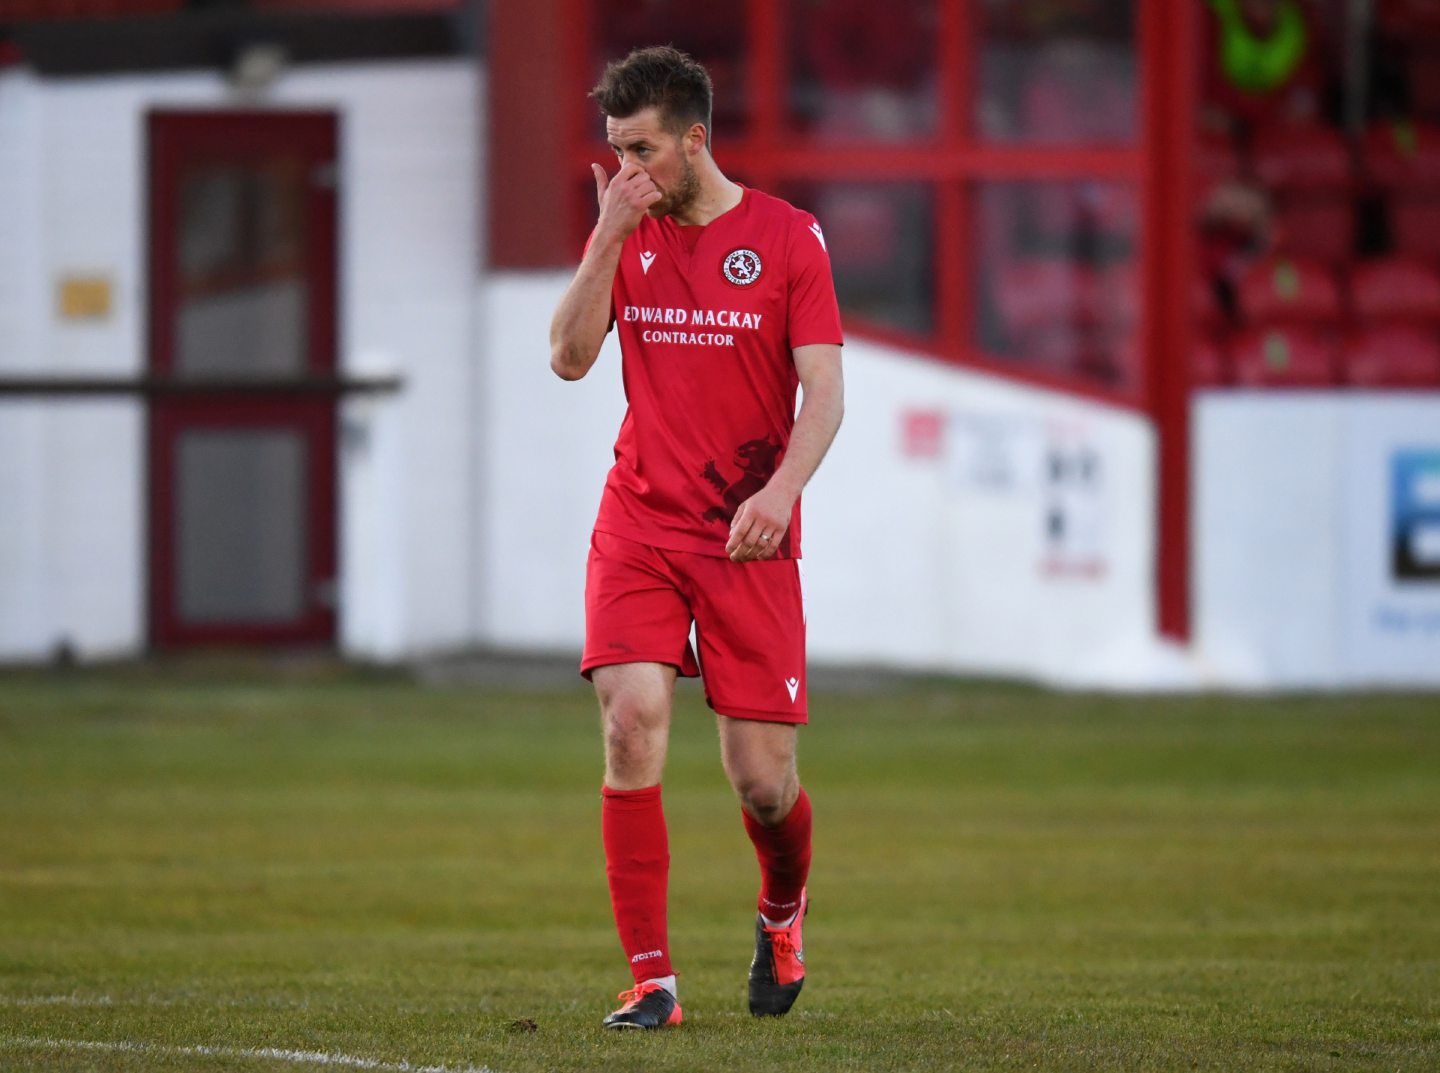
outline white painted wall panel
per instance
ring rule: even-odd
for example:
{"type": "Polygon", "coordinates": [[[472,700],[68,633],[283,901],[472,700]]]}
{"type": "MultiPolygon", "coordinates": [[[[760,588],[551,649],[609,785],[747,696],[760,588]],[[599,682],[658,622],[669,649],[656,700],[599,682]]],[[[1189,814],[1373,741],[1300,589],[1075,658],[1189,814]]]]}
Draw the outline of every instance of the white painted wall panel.
{"type": "Polygon", "coordinates": [[[41,255],[41,226],[34,209],[41,193],[41,159],[37,150],[41,124],[41,101],[36,81],[23,71],[0,71],[0,373],[14,373],[38,366],[41,360],[37,338],[38,324],[35,312],[45,298],[38,269],[41,255]]]}
{"type": "MultiPolygon", "coordinates": [[[[41,365],[38,310],[45,298],[39,274],[41,231],[35,208],[41,192],[40,99],[36,81],[21,70],[0,71],[0,376],[31,373],[41,365]]],[[[43,409],[30,401],[0,399],[0,659],[40,657],[51,641],[52,629],[43,614],[48,563],[46,556],[46,506],[43,488],[43,451],[46,429],[43,409]]]]}
{"type": "Polygon", "coordinates": [[[113,520],[144,517],[145,482],[129,452],[111,450],[111,445],[141,443],[144,433],[141,406],[131,401],[81,399],[51,404],[46,411],[45,474],[45,551],[48,562],[47,608],[51,640],[91,658],[121,657],[134,651],[136,638],[144,634],[147,568],[143,526],[115,527],[113,520]]]}
{"type": "Polygon", "coordinates": [[[47,553],[47,507],[44,491],[45,468],[41,462],[46,429],[44,409],[31,401],[0,400],[0,659],[30,659],[42,657],[53,642],[53,628],[47,611],[50,569],[47,553]]]}
{"type": "Polygon", "coordinates": [[[1151,438],[1142,419],[1101,406],[1009,384],[851,340],[846,348],[847,416],[839,437],[805,495],[807,578],[811,599],[811,646],[816,658],[1035,676],[1074,682],[1101,679],[1115,686],[1151,675],[1158,654],[1152,641],[1151,438]],[[1056,573],[1046,569],[1045,515],[1048,492],[1044,471],[1048,450],[1084,442],[1097,455],[1101,479],[1095,506],[1105,520],[1098,573],[1056,573]],[[1001,429],[1012,477],[1001,487],[983,488],[964,472],[967,434],[979,421],[1001,429]],[[936,410],[948,420],[943,446],[935,458],[907,458],[901,447],[901,421],[906,412],[936,410]]]}
{"type": "Polygon", "coordinates": [[[1270,393],[1201,393],[1194,405],[1194,586],[1195,640],[1205,665],[1223,680],[1253,686],[1335,685],[1340,680],[1335,631],[1342,564],[1339,544],[1342,396],[1331,393],[1270,393]]]}
{"type": "Polygon", "coordinates": [[[486,287],[484,320],[489,327],[483,355],[481,482],[485,495],[479,544],[483,574],[482,636],[492,644],[576,652],[583,638],[583,584],[588,542],[604,481],[613,458],[611,450],[625,408],[617,345],[611,337],[591,373],[579,383],[562,382],[549,368],[548,329],[553,308],[568,281],[569,273],[496,274],[486,287]]]}
{"type": "Polygon", "coordinates": [[[295,76],[282,84],[282,98],[290,103],[344,101],[342,125],[341,251],[342,359],[348,372],[397,373],[406,380],[402,395],[373,400],[353,411],[376,423],[367,453],[346,452],[342,494],[344,518],[356,518],[343,505],[354,494],[369,504],[366,524],[382,527],[381,533],[363,533],[346,522],[342,539],[341,641],[348,653],[369,658],[393,659],[471,644],[475,634],[474,607],[473,383],[477,272],[481,257],[480,74],[468,59],[399,65],[360,65],[295,76]],[[373,561],[377,546],[401,557],[398,566],[373,561]],[[350,568],[365,561],[374,571],[350,568]]]}
{"type": "MultiPolygon", "coordinates": [[[[1195,596],[1197,657],[1224,684],[1262,688],[1440,686],[1440,572],[1413,578],[1396,576],[1391,545],[1405,522],[1397,508],[1396,467],[1401,457],[1424,458],[1440,489],[1440,398],[1437,394],[1289,393],[1204,393],[1195,404],[1195,596]]],[[[1440,522],[1440,494],[1428,515],[1440,522]]]]}

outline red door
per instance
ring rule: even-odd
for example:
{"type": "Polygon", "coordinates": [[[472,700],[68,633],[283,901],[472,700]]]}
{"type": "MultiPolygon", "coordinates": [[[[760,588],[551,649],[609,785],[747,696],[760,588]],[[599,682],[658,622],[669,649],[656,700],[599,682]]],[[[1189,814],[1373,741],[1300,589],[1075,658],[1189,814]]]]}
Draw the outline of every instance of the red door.
{"type": "Polygon", "coordinates": [[[149,115],[150,284],[150,628],[152,644],[161,648],[200,644],[332,644],[335,636],[336,502],[335,322],[336,318],[336,120],[330,113],[156,113],[149,115]]]}

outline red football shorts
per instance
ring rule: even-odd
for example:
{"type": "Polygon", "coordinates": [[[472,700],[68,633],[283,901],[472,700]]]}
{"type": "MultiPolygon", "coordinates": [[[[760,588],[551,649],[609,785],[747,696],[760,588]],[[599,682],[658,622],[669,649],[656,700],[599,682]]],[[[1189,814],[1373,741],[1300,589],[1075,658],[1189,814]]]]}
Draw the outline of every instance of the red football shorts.
{"type": "Polygon", "coordinates": [[[586,640],[580,672],[588,678],[597,666],[649,661],[675,666],[683,677],[702,676],[708,703],[717,713],[730,717],[793,724],[807,723],[805,672],[805,621],[798,561],[785,559],[738,563],[722,557],[659,549],[600,531],[592,534],[586,581],[586,640]],[[693,621],[699,658],[689,642],[693,621]]]}

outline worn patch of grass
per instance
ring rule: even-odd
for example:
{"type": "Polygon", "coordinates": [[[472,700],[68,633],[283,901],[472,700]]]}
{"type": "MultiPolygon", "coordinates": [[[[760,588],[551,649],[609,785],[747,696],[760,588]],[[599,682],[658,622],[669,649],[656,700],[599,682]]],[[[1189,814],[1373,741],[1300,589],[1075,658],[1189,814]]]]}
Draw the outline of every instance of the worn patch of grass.
{"type": "Polygon", "coordinates": [[[756,879],[752,854],[718,764],[713,722],[693,689],[681,695],[665,789],[673,856],[671,930],[687,1024],[675,1032],[619,1037],[597,1027],[628,978],[610,920],[598,834],[599,753],[593,700],[582,687],[537,692],[421,687],[387,675],[241,676],[217,672],[0,675],[0,1068],[48,1070],[283,1070],[296,1061],[184,1048],[279,1049],[492,1071],[1005,1070],[1435,1070],[1440,1064],[1440,704],[1433,696],[1112,698],[927,681],[879,695],[815,695],[801,763],[817,812],[806,991],[791,1018],[758,1023],[743,1012],[756,879]],[[155,1045],[145,1051],[86,1051],[39,1039],[155,1045]]]}

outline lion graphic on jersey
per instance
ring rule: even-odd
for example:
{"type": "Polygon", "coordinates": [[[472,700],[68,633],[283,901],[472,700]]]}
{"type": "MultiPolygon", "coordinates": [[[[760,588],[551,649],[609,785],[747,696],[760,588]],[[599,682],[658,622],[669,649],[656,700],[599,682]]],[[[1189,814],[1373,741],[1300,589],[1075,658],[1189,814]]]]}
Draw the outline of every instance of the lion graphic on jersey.
{"type": "Polygon", "coordinates": [[[754,439],[741,444],[735,449],[734,462],[743,473],[734,483],[728,483],[717,467],[714,459],[708,460],[701,474],[723,497],[724,505],[711,507],[704,512],[702,520],[731,522],[740,505],[763,488],[775,471],[782,447],[765,439],[754,439]]]}

